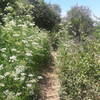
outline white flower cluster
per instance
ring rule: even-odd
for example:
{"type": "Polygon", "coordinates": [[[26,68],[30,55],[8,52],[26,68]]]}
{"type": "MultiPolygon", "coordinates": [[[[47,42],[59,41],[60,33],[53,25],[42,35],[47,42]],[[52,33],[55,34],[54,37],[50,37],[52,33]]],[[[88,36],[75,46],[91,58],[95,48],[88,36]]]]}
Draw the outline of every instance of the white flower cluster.
{"type": "Polygon", "coordinates": [[[0,65],[0,70],[4,69],[3,68],[3,64],[0,65]]]}
{"type": "Polygon", "coordinates": [[[12,56],[8,59],[10,59],[9,62],[12,62],[17,61],[17,57],[16,56],[12,56]]]}
{"type": "Polygon", "coordinates": [[[8,49],[4,48],[1,48],[0,51],[2,52],[4,52],[8,49]]]}

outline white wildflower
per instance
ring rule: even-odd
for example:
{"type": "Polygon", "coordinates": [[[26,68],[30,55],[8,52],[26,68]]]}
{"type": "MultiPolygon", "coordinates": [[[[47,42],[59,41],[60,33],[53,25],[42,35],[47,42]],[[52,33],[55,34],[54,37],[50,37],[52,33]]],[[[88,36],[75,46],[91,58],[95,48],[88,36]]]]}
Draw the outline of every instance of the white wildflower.
{"type": "Polygon", "coordinates": [[[17,26],[24,28],[27,28],[27,25],[25,24],[21,24],[17,26]]]}
{"type": "Polygon", "coordinates": [[[32,56],[32,53],[30,52],[28,52],[24,55],[28,56],[32,56]]]}
{"type": "Polygon", "coordinates": [[[33,75],[31,74],[27,75],[30,77],[33,77],[33,75]]]}
{"type": "Polygon", "coordinates": [[[30,23],[30,26],[35,26],[35,23],[30,23]]]}
{"type": "Polygon", "coordinates": [[[12,20],[8,23],[14,26],[16,25],[16,22],[13,20],[12,20]]]}
{"type": "Polygon", "coordinates": [[[4,75],[5,77],[10,75],[10,72],[6,72],[4,75]]]}
{"type": "Polygon", "coordinates": [[[25,73],[21,73],[21,76],[25,76],[26,74],[25,73]]]}
{"type": "Polygon", "coordinates": [[[4,17],[3,20],[6,21],[9,19],[6,17],[4,17]]]}
{"type": "Polygon", "coordinates": [[[34,83],[38,82],[35,80],[37,79],[33,79],[28,82],[34,83]]]}
{"type": "Polygon", "coordinates": [[[5,52],[6,50],[6,48],[1,48],[0,50],[1,52],[5,52]]]}
{"type": "Polygon", "coordinates": [[[14,48],[12,49],[10,50],[12,51],[18,51],[14,48]]]}
{"type": "Polygon", "coordinates": [[[10,75],[12,76],[10,77],[17,77],[17,75],[13,70],[10,75]]]}
{"type": "Polygon", "coordinates": [[[31,16],[30,15],[26,15],[27,18],[31,18],[31,16]]]}
{"type": "Polygon", "coordinates": [[[17,25],[20,27],[23,25],[21,24],[17,25]]]}
{"type": "Polygon", "coordinates": [[[28,44],[28,41],[27,40],[23,40],[21,41],[25,44],[28,44]]]}
{"type": "Polygon", "coordinates": [[[14,9],[10,6],[8,6],[4,9],[7,11],[12,11],[14,9]]]}
{"type": "Polygon", "coordinates": [[[15,94],[17,95],[15,96],[19,96],[23,93],[19,92],[15,94]]]}
{"type": "Polygon", "coordinates": [[[3,64],[0,65],[0,70],[4,69],[3,68],[3,64]]]}
{"type": "Polygon", "coordinates": [[[4,87],[6,85],[4,83],[0,83],[0,87],[4,87]]]}
{"type": "Polygon", "coordinates": [[[24,81],[25,80],[25,76],[19,78],[21,79],[19,80],[24,81]]]}
{"type": "Polygon", "coordinates": [[[32,45],[40,45],[38,43],[34,42],[32,42],[32,45]]]}
{"type": "Polygon", "coordinates": [[[25,70],[25,66],[21,65],[20,66],[16,66],[16,69],[15,67],[16,72],[14,73],[19,74],[25,70]]]}
{"type": "Polygon", "coordinates": [[[38,76],[38,79],[43,79],[43,77],[42,76],[38,76]]]}
{"type": "Polygon", "coordinates": [[[15,77],[14,80],[19,80],[21,78],[15,77]]]}
{"type": "Polygon", "coordinates": [[[5,77],[2,75],[0,75],[0,79],[4,79],[5,77]]]}
{"type": "Polygon", "coordinates": [[[9,61],[12,62],[16,61],[16,59],[17,61],[16,56],[11,56],[9,61]]]}
{"type": "Polygon", "coordinates": [[[9,90],[5,90],[3,93],[6,95],[10,94],[9,93],[9,90]]]}
{"type": "Polygon", "coordinates": [[[19,34],[13,34],[13,37],[19,37],[21,35],[19,34]]]}
{"type": "Polygon", "coordinates": [[[98,64],[100,64],[100,58],[98,61],[98,64]]]}
{"type": "Polygon", "coordinates": [[[32,87],[32,84],[28,84],[25,86],[29,87],[32,87]]]}

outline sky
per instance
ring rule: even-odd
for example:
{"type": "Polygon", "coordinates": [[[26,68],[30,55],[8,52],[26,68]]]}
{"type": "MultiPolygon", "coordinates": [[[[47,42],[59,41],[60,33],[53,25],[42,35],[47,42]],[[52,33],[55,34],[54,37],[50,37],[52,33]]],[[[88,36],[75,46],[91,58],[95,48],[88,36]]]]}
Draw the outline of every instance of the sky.
{"type": "Polygon", "coordinates": [[[89,7],[92,13],[92,17],[94,15],[98,17],[100,17],[100,0],[44,0],[45,2],[53,4],[58,4],[62,10],[61,16],[64,17],[65,16],[67,11],[71,9],[70,8],[77,4],[80,5],[86,6],[89,7]]]}

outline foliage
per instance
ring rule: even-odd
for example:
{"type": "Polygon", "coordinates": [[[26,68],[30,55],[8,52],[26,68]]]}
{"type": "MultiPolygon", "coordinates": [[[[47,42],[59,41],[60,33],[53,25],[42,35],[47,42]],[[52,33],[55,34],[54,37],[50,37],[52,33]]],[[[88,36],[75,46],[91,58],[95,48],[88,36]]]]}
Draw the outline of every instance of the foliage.
{"type": "Polygon", "coordinates": [[[90,12],[89,8],[88,8],[84,6],[75,6],[72,8],[71,9],[67,14],[67,19],[68,25],[67,23],[68,27],[68,30],[69,34],[75,35],[74,36],[79,38],[80,40],[81,35],[86,34],[87,35],[92,33],[93,31],[93,21],[92,21],[90,12]]]}
{"type": "Polygon", "coordinates": [[[99,96],[99,92],[100,86],[99,82],[100,74],[100,45],[98,40],[92,40],[88,38],[86,38],[84,42],[76,44],[73,40],[69,40],[65,42],[62,42],[59,48],[57,60],[57,66],[59,66],[61,71],[60,73],[61,87],[61,99],[64,100],[98,100],[100,99],[99,96]]]}
{"type": "Polygon", "coordinates": [[[48,4],[49,8],[54,9],[52,10],[56,12],[54,13],[57,13],[60,17],[61,11],[61,7],[60,9],[59,5],[55,4],[48,4]]]}
{"type": "Polygon", "coordinates": [[[56,8],[52,7],[51,7],[50,3],[49,5],[42,1],[43,2],[39,2],[34,0],[32,1],[33,0],[29,0],[34,7],[33,10],[33,14],[32,14],[34,18],[35,23],[38,27],[49,30],[50,31],[56,27],[56,25],[58,25],[60,21],[60,14],[59,16],[58,12],[55,11],[59,11],[54,9],[56,8]]]}
{"type": "Polygon", "coordinates": [[[95,31],[93,33],[93,34],[96,38],[100,39],[100,19],[96,19],[96,21],[94,21],[95,27],[94,25],[94,29],[95,31]]]}
{"type": "Polygon", "coordinates": [[[9,5],[13,5],[15,1],[16,0],[0,0],[0,22],[4,23],[3,22],[3,20],[2,19],[5,13],[6,14],[8,12],[4,11],[7,6],[9,5]]]}
{"type": "Polygon", "coordinates": [[[6,7],[5,10],[10,10],[11,12],[4,16],[3,21],[6,23],[2,26],[0,26],[0,100],[37,100],[39,92],[38,80],[42,79],[42,78],[38,72],[40,68],[44,67],[45,66],[49,63],[50,54],[50,50],[48,38],[46,33],[44,32],[46,31],[41,31],[39,28],[35,27],[35,24],[30,22],[32,22],[32,20],[31,16],[28,12],[27,9],[29,9],[30,5],[26,5],[26,4],[22,2],[22,3],[18,1],[17,3],[16,1],[17,8],[18,6],[17,10],[10,6],[6,7]],[[27,12],[24,15],[23,14],[22,16],[23,12],[27,12]],[[16,11],[18,11],[19,10],[19,12],[16,11]]]}
{"type": "Polygon", "coordinates": [[[68,34],[67,26],[63,23],[60,23],[58,26],[59,30],[57,31],[54,30],[54,31],[48,33],[49,37],[50,43],[54,51],[55,50],[56,51],[59,47],[60,42],[63,41],[73,38],[68,34]]]}
{"type": "Polygon", "coordinates": [[[8,4],[12,4],[16,1],[14,0],[0,0],[0,11],[3,11],[7,5],[8,4]]]}

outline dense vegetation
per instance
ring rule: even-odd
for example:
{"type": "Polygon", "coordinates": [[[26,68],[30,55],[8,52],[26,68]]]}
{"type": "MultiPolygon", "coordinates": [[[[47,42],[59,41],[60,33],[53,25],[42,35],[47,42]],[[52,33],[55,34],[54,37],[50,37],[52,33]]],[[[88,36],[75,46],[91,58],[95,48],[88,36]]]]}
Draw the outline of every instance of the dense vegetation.
{"type": "Polygon", "coordinates": [[[60,72],[61,86],[61,99],[64,100],[95,100],[99,100],[99,87],[100,69],[100,44],[99,46],[100,41],[92,40],[86,38],[86,40],[84,42],[76,44],[75,41],[71,40],[65,41],[67,42],[62,42],[58,51],[57,67],[58,65],[60,68],[61,74],[60,72]]]}
{"type": "Polygon", "coordinates": [[[26,4],[22,2],[16,1],[17,11],[12,7],[10,6],[8,6],[4,9],[6,10],[13,11],[3,17],[3,20],[5,24],[2,26],[0,26],[0,100],[37,100],[37,97],[39,93],[38,89],[39,91],[38,80],[42,78],[38,72],[41,67],[45,67],[49,62],[50,56],[50,50],[49,41],[46,33],[35,26],[35,25],[32,21],[31,15],[28,13],[27,12],[31,6],[27,5],[26,4]],[[21,15],[21,13],[24,13],[25,11],[25,15],[21,15]],[[24,5],[24,9],[23,7],[24,5]]]}
{"type": "Polygon", "coordinates": [[[49,31],[53,30],[60,22],[60,10],[59,6],[55,5],[47,4],[45,2],[41,1],[40,2],[35,0],[29,0],[32,4],[34,7],[32,10],[32,16],[35,18],[33,19],[36,25],[40,28],[45,29],[49,31]]]}
{"type": "Polygon", "coordinates": [[[100,76],[100,21],[94,21],[91,17],[90,11],[87,7],[81,6],[75,6],[69,10],[65,20],[61,22],[60,14],[61,10],[58,5],[47,4],[42,0],[1,0],[0,3],[0,100],[38,100],[39,96],[40,96],[41,92],[39,85],[39,81],[43,78],[41,75],[40,71],[46,67],[50,64],[52,48],[57,51],[57,57],[55,65],[60,69],[59,77],[61,85],[60,94],[62,100],[99,100],[100,96],[99,92],[100,88],[99,80],[100,76]]]}

